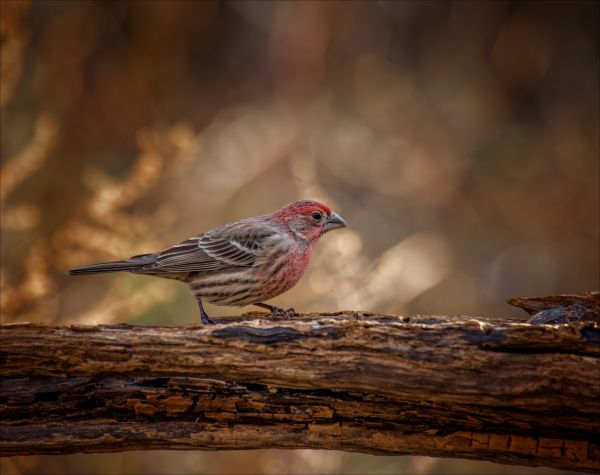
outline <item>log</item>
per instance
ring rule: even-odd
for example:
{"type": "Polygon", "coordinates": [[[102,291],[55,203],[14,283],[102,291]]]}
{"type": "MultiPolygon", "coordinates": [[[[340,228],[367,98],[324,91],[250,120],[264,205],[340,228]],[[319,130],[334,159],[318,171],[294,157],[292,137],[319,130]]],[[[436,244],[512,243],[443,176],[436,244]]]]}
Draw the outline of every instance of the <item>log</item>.
{"type": "Polygon", "coordinates": [[[3,456],[154,449],[231,449],[296,448],[332,449],[376,454],[454,457],[600,473],[600,325],[593,320],[557,325],[535,325],[507,320],[492,320],[463,316],[397,316],[343,312],[332,314],[301,315],[289,321],[273,320],[253,314],[207,326],[180,326],[76,325],[8,324],[0,327],[0,452],[3,456]]]}

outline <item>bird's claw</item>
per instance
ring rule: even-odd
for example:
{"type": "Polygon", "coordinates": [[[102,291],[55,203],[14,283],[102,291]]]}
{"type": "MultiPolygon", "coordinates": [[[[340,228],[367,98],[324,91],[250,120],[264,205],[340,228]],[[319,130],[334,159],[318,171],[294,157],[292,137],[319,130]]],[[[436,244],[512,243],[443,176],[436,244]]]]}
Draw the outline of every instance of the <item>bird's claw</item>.
{"type": "Polygon", "coordinates": [[[290,320],[290,317],[295,315],[296,313],[294,309],[294,308],[283,309],[283,308],[273,306],[272,310],[272,314],[273,318],[278,318],[280,315],[282,319],[289,320],[290,320]]]}
{"type": "Polygon", "coordinates": [[[292,306],[285,311],[288,319],[291,317],[296,315],[297,314],[294,308],[292,306]]]}
{"type": "Polygon", "coordinates": [[[291,315],[292,316],[296,315],[294,308],[283,309],[283,308],[263,303],[255,303],[256,306],[266,309],[270,311],[273,319],[279,318],[280,315],[284,320],[289,320],[291,315]]]}

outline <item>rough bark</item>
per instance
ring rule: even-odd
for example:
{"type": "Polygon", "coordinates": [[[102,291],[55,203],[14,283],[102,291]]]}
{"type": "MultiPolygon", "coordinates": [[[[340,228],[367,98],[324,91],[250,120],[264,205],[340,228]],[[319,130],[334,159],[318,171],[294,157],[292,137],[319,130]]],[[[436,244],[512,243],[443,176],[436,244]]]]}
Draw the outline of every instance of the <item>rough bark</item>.
{"type": "Polygon", "coordinates": [[[383,454],[420,454],[600,472],[600,327],[596,321],[556,325],[539,325],[464,317],[402,317],[350,313],[305,315],[290,321],[264,320],[251,316],[211,326],[162,327],[90,326],[50,327],[31,323],[1,326],[0,447],[2,455],[117,451],[139,449],[187,449],[322,448],[383,454]]]}
{"type": "Polygon", "coordinates": [[[575,321],[595,321],[600,323],[600,292],[595,291],[578,294],[567,294],[554,296],[530,298],[513,298],[507,302],[522,309],[533,316],[527,322],[537,324],[568,323],[575,321]]]}

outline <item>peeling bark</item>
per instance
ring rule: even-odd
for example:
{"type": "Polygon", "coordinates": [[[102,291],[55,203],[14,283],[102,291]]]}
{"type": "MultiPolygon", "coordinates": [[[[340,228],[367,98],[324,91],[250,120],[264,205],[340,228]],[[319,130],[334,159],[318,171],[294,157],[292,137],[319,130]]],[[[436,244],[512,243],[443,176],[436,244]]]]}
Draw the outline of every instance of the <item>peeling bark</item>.
{"type": "Polygon", "coordinates": [[[423,316],[403,317],[349,313],[304,315],[289,321],[260,320],[252,315],[210,326],[162,327],[134,327],[123,325],[51,327],[33,324],[2,325],[0,337],[0,448],[2,455],[116,451],[146,449],[191,449],[324,448],[380,454],[413,454],[474,459],[600,472],[600,327],[596,321],[555,325],[538,325],[463,317],[423,316]]]}
{"type": "Polygon", "coordinates": [[[579,294],[569,294],[553,296],[532,298],[513,298],[507,302],[522,309],[533,316],[528,320],[529,323],[540,324],[569,323],[579,321],[595,321],[600,323],[600,292],[596,291],[579,294]]]}

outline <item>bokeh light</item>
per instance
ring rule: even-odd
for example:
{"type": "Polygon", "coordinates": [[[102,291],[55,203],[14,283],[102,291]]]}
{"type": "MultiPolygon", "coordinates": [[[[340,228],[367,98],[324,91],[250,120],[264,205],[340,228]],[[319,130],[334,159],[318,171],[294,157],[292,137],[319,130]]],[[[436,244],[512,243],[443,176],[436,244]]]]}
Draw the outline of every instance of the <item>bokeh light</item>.
{"type": "MultiPolygon", "coordinates": [[[[186,288],[177,282],[132,275],[73,277],[65,274],[69,267],[154,251],[229,221],[270,212],[300,197],[323,200],[347,219],[350,227],[327,236],[318,245],[305,278],[273,303],[303,311],[359,310],[397,313],[454,314],[522,318],[526,315],[504,303],[508,298],[584,291],[600,288],[598,3],[585,1],[493,2],[433,1],[305,2],[226,1],[42,2],[1,0],[0,177],[1,242],[0,307],[2,322],[179,324],[198,323],[197,309],[186,288]]],[[[352,473],[356,466],[385,473],[482,472],[487,464],[419,458],[381,458],[314,451],[265,451],[254,454],[123,454],[10,459],[6,473],[80,473],[80,461],[92,470],[137,473],[149,468],[182,473],[204,470],[214,473],[352,473]]],[[[244,310],[206,306],[211,315],[235,315],[244,310]]],[[[494,467],[495,473],[539,473],[530,468],[494,467]]]]}

